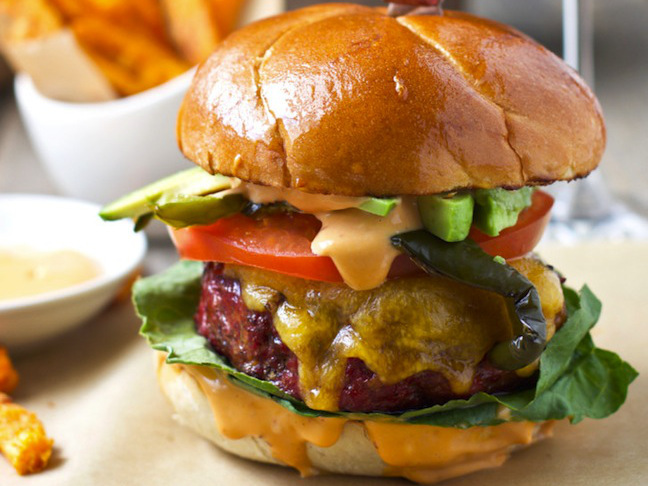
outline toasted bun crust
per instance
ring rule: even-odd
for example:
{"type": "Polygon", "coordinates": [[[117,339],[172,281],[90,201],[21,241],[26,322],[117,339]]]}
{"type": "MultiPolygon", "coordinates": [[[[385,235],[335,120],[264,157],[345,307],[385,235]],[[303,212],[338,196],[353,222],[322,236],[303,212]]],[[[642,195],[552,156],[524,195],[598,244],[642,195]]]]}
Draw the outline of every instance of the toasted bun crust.
{"type": "Polygon", "coordinates": [[[576,73],[549,51],[512,28],[463,13],[447,11],[443,16],[419,16],[387,17],[384,10],[346,4],[325,4],[286,13],[251,25],[231,35],[200,68],[182,105],[178,128],[179,145],[186,156],[207,170],[270,186],[298,188],[308,192],[356,196],[373,195],[431,194],[464,188],[516,187],[584,177],[597,166],[605,146],[605,129],[598,101],[576,73]]]}
{"type": "MultiPolygon", "coordinates": [[[[216,425],[213,412],[204,392],[192,376],[182,366],[164,364],[164,360],[157,355],[158,379],[162,390],[176,411],[175,417],[183,424],[224,450],[241,457],[265,463],[285,465],[273,457],[270,445],[261,437],[248,436],[234,441],[223,436],[216,425]]],[[[307,455],[316,471],[346,474],[375,476],[407,474],[405,469],[389,467],[380,457],[365,428],[360,422],[348,422],[345,427],[338,441],[330,447],[324,448],[311,444],[307,444],[307,455]]],[[[467,474],[479,470],[501,465],[512,451],[521,447],[519,443],[513,443],[498,452],[494,459],[493,454],[475,454],[471,444],[466,444],[463,462],[451,464],[433,471],[426,471],[424,478],[417,477],[414,472],[406,477],[423,482],[435,482],[467,474]]],[[[536,424],[530,443],[538,441],[551,434],[552,423],[536,424]]],[[[433,448],[435,444],[425,444],[429,448],[433,448]]]]}

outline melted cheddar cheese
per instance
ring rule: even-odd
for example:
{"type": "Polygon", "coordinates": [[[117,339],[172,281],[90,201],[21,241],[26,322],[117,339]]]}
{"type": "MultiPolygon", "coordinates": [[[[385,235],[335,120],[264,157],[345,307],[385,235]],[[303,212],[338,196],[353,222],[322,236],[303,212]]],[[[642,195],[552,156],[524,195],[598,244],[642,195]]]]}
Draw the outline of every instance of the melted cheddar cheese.
{"type": "MultiPolygon", "coordinates": [[[[306,288],[303,280],[253,268],[227,265],[223,273],[240,281],[244,302],[253,310],[270,310],[273,314],[273,323],[283,342],[298,357],[300,386],[303,399],[310,408],[337,411],[348,358],[359,358],[386,384],[394,384],[422,371],[439,372],[447,378],[453,392],[458,395],[468,393],[478,364],[495,343],[512,338],[512,327],[503,297],[440,277],[426,276],[389,280],[379,287],[364,291],[354,291],[345,285],[309,281],[306,288]]],[[[534,259],[522,259],[513,264],[538,287],[548,325],[548,334],[553,335],[556,317],[563,309],[563,299],[559,280],[553,272],[534,259]]]]}

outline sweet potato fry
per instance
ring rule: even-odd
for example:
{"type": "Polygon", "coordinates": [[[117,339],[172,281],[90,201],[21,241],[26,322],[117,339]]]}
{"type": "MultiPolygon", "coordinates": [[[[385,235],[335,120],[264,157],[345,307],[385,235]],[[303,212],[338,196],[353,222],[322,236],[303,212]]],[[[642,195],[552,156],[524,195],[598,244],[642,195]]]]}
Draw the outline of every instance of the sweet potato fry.
{"type": "Polygon", "coordinates": [[[50,0],[68,22],[72,22],[80,17],[99,17],[117,26],[148,35],[169,48],[170,42],[166,33],[162,9],[157,0],[50,0]]]}
{"type": "Polygon", "coordinates": [[[71,23],[71,27],[81,46],[99,67],[118,92],[123,95],[130,95],[150,88],[160,84],[180,74],[189,68],[189,64],[182,60],[170,49],[166,48],[147,36],[124,28],[118,27],[101,18],[89,17],[77,19],[71,23]]]}
{"type": "Polygon", "coordinates": [[[18,375],[11,362],[8,354],[5,348],[0,346],[0,393],[9,393],[13,391],[17,385],[19,380],[18,375]]]}
{"type": "Polygon", "coordinates": [[[212,17],[214,18],[220,34],[223,38],[228,35],[236,28],[241,12],[245,0],[209,0],[212,8],[212,17]]]}
{"type": "Polygon", "coordinates": [[[238,21],[244,0],[160,0],[171,38],[176,48],[186,60],[193,64],[200,63],[208,57],[219,42],[234,29],[238,21]]]}
{"type": "Polygon", "coordinates": [[[159,0],[141,0],[134,2],[131,0],[125,0],[132,9],[135,17],[141,19],[142,22],[149,27],[159,40],[165,43],[165,45],[170,46],[170,41],[167,33],[161,4],[160,4],[159,0]]]}
{"type": "Polygon", "coordinates": [[[36,415],[13,403],[7,395],[0,394],[0,452],[5,456],[20,475],[30,474],[41,471],[46,467],[52,452],[53,440],[47,437],[42,424],[36,415]]]}
{"type": "Polygon", "coordinates": [[[84,2],[81,0],[49,0],[52,5],[61,15],[64,20],[68,20],[76,17],[84,13],[84,2]]]}
{"type": "MultiPolygon", "coordinates": [[[[52,32],[67,32],[68,27],[74,34],[74,48],[108,88],[113,98],[117,94],[124,96],[132,95],[163,83],[206,59],[221,40],[235,28],[244,0],[0,0],[0,43],[4,37],[21,40],[40,38],[38,43],[53,38],[52,32]]],[[[18,50],[13,63],[20,69],[27,71],[28,62],[20,62],[18,50]]],[[[44,52],[46,45],[36,45],[30,51],[44,52]]]]}
{"type": "Polygon", "coordinates": [[[213,16],[209,0],[161,0],[171,37],[177,49],[187,61],[193,64],[198,64],[209,56],[222,36],[213,16]]]}
{"type": "Polygon", "coordinates": [[[17,42],[42,37],[58,30],[61,29],[63,24],[62,19],[58,12],[49,5],[46,0],[0,0],[0,41],[7,42],[17,42]]]}

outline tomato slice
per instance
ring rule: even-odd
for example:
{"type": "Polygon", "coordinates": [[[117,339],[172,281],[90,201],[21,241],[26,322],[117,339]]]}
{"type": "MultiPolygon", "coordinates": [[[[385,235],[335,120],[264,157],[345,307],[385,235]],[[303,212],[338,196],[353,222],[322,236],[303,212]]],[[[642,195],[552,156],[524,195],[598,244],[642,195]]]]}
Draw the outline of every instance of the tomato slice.
{"type": "Polygon", "coordinates": [[[319,231],[321,224],[313,215],[300,213],[278,213],[269,215],[261,219],[254,219],[239,214],[219,220],[211,225],[189,227],[172,231],[172,237],[182,258],[205,261],[214,261],[247,265],[308,279],[332,282],[341,282],[342,278],[330,257],[323,257],[313,254],[309,245],[319,231]]]}
{"type": "MultiPolygon", "coordinates": [[[[204,261],[214,261],[252,266],[306,279],[333,282],[343,281],[331,258],[313,254],[309,245],[321,228],[321,223],[313,215],[300,213],[278,213],[268,215],[260,219],[255,219],[239,214],[220,220],[210,225],[171,230],[173,239],[182,258],[204,261]]],[[[521,213],[516,226],[506,229],[498,237],[490,237],[473,227],[470,236],[488,253],[494,256],[499,255],[507,259],[521,256],[532,250],[540,239],[549,219],[549,211],[554,203],[550,195],[537,190],[533,195],[532,206],[521,213]]],[[[392,278],[414,274],[420,272],[407,256],[401,255],[395,260],[389,275],[392,278]]]]}
{"type": "Polygon", "coordinates": [[[532,205],[520,213],[516,226],[504,229],[497,237],[491,237],[474,227],[470,231],[469,238],[473,239],[487,253],[494,256],[500,256],[506,259],[511,259],[523,256],[533,250],[540,240],[550,219],[550,211],[554,203],[552,196],[537,189],[532,196],[532,205]]]}

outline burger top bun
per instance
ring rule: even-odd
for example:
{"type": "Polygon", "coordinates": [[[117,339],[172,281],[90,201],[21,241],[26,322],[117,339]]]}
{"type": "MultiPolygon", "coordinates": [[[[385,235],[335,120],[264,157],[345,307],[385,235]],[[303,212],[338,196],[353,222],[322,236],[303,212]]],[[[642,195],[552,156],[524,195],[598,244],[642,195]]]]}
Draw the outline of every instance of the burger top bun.
{"type": "Polygon", "coordinates": [[[424,15],[389,18],[384,10],[348,4],[325,4],[283,14],[245,27],[225,40],[199,69],[182,106],[178,126],[180,146],[185,155],[210,172],[218,172],[252,182],[279,187],[298,188],[308,192],[356,196],[375,195],[431,194],[466,188],[516,187],[584,177],[597,166],[605,146],[605,127],[597,100],[578,75],[554,54],[512,28],[463,13],[445,11],[443,16],[424,15]]]}

